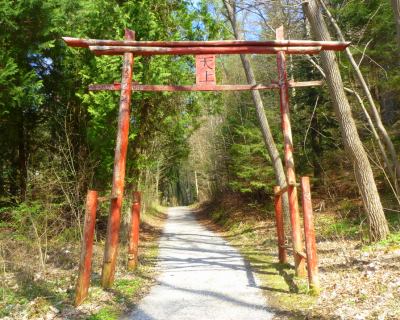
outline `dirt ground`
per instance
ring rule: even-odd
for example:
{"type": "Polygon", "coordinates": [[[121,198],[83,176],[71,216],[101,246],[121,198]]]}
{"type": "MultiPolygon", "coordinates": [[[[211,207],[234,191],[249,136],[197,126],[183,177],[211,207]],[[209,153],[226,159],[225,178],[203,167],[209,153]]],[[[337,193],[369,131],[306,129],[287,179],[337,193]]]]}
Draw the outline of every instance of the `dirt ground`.
{"type": "Polygon", "coordinates": [[[120,244],[120,251],[114,285],[112,289],[106,291],[101,288],[100,283],[101,268],[104,245],[102,241],[95,242],[93,256],[91,285],[88,299],[76,309],[73,305],[75,285],[79,259],[80,249],[79,243],[65,244],[61,247],[59,243],[48,245],[47,259],[44,271],[38,266],[36,249],[28,245],[11,239],[3,234],[1,241],[3,264],[0,276],[1,287],[0,306],[0,319],[5,320],[43,319],[48,320],[74,319],[107,320],[118,319],[121,315],[130,310],[136,301],[146,294],[153,283],[156,272],[158,249],[158,239],[161,233],[166,214],[155,212],[149,215],[144,215],[141,225],[139,267],[133,272],[128,272],[126,267],[127,255],[126,244],[120,244]]]}
{"type": "MultiPolygon", "coordinates": [[[[315,220],[318,246],[320,278],[322,293],[318,298],[308,293],[306,280],[294,277],[293,266],[282,266],[277,263],[276,232],[271,208],[262,208],[234,196],[225,195],[220,201],[205,205],[197,210],[197,216],[204,225],[217,231],[242,252],[250,263],[256,276],[260,278],[267,303],[275,314],[275,319],[303,319],[400,320],[400,237],[395,234],[390,240],[372,245],[359,240],[358,233],[359,225],[343,224],[344,218],[315,204],[315,220]]],[[[89,299],[77,309],[72,306],[76,274],[79,257],[79,243],[60,246],[49,245],[45,271],[39,269],[36,246],[23,246],[17,241],[12,241],[6,230],[1,230],[0,319],[75,319],[106,320],[117,319],[132,307],[135,302],[147,293],[154,281],[158,250],[158,240],[165,216],[161,214],[147,217],[142,226],[140,268],[133,274],[125,270],[126,252],[122,244],[114,290],[105,291],[100,288],[100,275],[103,247],[101,242],[96,244],[94,254],[92,284],[89,299]]]]}

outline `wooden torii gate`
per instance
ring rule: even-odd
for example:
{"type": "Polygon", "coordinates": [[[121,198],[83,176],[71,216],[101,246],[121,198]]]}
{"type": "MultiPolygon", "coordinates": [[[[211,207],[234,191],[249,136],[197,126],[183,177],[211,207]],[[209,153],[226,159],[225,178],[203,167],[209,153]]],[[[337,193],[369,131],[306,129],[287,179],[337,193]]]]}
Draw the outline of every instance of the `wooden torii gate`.
{"type": "MultiPolygon", "coordinates": [[[[323,50],[341,51],[351,44],[347,42],[298,40],[285,40],[283,27],[276,29],[276,40],[260,41],[231,40],[227,41],[136,41],[134,31],[125,29],[125,40],[112,40],[82,39],[67,37],[62,38],[69,46],[88,48],[96,55],[123,55],[122,79],[121,83],[107,84],[97,84],[89,86],[90,91],[108,90],[121,92],[119,106],[118,127],[114,163],[111,203],[106,239],[101,282],[104,289],[112,286],[114,280],[119,234],[122,203],[123,199],[130,116],[131,91],[231,91],[279,89],[280,97],[281,126],[284,138],[284,152],[287,186],[282,189],[276,189],[275,193],[278,197],[277,207],[283,192],[288,192],[289,201],[292,243],[296,274],[302,277],[305,273],[305,268],[302,238],[300,228],[300,221],[295,170],[293,154],[293,142],[289,114],[289,88],[297,88],[322,85],[322,81],[314,81],[296,82],[288,81],[286,63],[286,54],[317,54],[323,50]],[[134,56],[152,56],[154,55],[196,55],[198,64],[200,58],[204,59],[202,71],[197,67],[196,85],[145,85],[132,82],[134,56]],[[207,72],[214,72],[216,54],[276,54],[279,80],[268,84],[228,85],[217,85],[212,74],[207,72]],[[207,63],[207,58],[213,65],[209,69],[207,63]],[[206,72],[204,77],[199,72],[206,72]]],[[[90,275],[90,268],[91,248],[88,256],[82,251],[80,272],[77,289],[77,293],[83,290],[83,294],[79,294],[81,302],[87,294],[87,289],[83,283],[87,286],[90,275]]],[[[129,245],[136,248],[133,254],[137,255],[138,224],[137,209],[131,211],[136,213],[133,239],[129,245]]],[[[282,234],[280,234],[279,250],[281,263],[286,254],[283,250],[282,234]]],[[[93,241],[93,237],[88,236],[83,248],[92,247],[87,242],[93,241]]],[[[93,212],[88,204],[87,211],[93,212]]],[[[94,227],[89,220],[90,230],[94,227]]],[[[305,197],[310,200],[309,191],[305,197]]],[[[302,207],[309,207],[309,201],[302,207]]],[[[98,204],[95,200],[90,202],[98,204]]]]}

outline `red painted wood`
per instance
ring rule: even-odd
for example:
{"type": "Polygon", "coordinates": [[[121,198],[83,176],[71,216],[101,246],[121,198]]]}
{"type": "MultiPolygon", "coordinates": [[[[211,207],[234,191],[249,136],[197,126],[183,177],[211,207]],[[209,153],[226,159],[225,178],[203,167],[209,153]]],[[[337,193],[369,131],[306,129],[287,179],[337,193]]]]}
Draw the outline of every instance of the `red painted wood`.
{"type": "MultiPolygon", "coordinates": [[[[279,85],[276,83],[272,83],[267,85],[260,84],[254,85],[187,85],[132,85],[132,91],[144,91],[148,92],[155,91],[170,91],[174,92],[183,91],[235,91],[258,90],[264,90],[279,89],[279,85]]],[[[119,91],[121,87],[120,83],[116,83],[112,84],[97,84],[89,85],[89,91],[101,91],[105,90],[112,91],[119,91]]],[[[303,82],[289,82],[289,87],[294,88],[314,86],[319,86],[323,84],[323,81],[307,81],[303,82]]]]}
{"type": "Polygon", "coordinates": [[[88,190],[86,200],[85,217],[82,243],[78,277],[76,286],[75,297],[75,306],[79,306],[88,296],[88,291],[90,283],[91,271],[91,265],[93,250],[94,232],[95,230],[96,214],[98,202],[98,193],[92,190],[88,190]]]}
{"type": "MultiPolygon", "coordinates": [[[[304,260],[299,253],[303,252],[303,247],[301,234],[300,223],[296,182],[295,170],[293,152],[293,141],[290,121],[289,102],[289,88],[287,76],[285,52],[282,51],[277,53],[277,63],[280,87],[280,105],[282,129],[284,140],[284,154],[286,175],[288,186],[289,207],[290,211],[290,218],[292,229],[292,241],[296,275],[301,276],[305,276],[305,265],[304,260]]],[[[277,40],[284,40],[284,31],[282,26],[276,30],[277,40]]]]}
{"type": "Polygon", "coordinates": [[[144,47],[122,46],[89,46],[89,48],[95,55],[121,55],[127,52],[130,52],[136,55],[146,56],[157,55],[194,55],[217,54],[274,54],[280,51],[284,51],[290,54],[317,54],[322,50],[322,46],[312,47],[272,47],[260,46],[218,47],[144,47]]]}
{"type": "Polygon", "coordinates": [[[279,40],[257,41],[235,40],[207,41],[141,41],[119,40],[84,39],[68,37],[63,37],[63,39],[69,46],[74,47],[104,46],[124,46],[147,47],[205,47],[252,46],[277,47],[310,47],[321,46],[323,50],[336,50],[340,51],[343,50],[350,45],[350,42],[328,41],[296,40],[279,40]]]}
{"type": "Polygon", "coordinates": [[[137,267],[138,259],[138,252],[139,238],[140,228],[139,230],[140,222],[141,195],[140,192],[133,192],[133,201],[131,209],[131,226],[129,238],[128,249],[128,269],[133,270],[137,267]]]}
{"type": "Polygon", "coordinates": [[[320,290],[319,282],[318,267],[318,262],[316,241],[315,234],[313,218],[313,213],[311,197],[310,184],[309,177],[301,177],[302,200],[302,204],[304,217],[304,227],[306,248],[307,262],[307,268],[309,284],[311,290],[316,294],[318,294],[320,290]]]}
{"type": "MultiPolygon", "coordinates": [[[[124,56],[122,71],[122,77],[121,94],[119,106],[118,125],[117,138],[115,151],[112,190],[112,196],[110,212],[108,222],[104,256],[101,283],[104,288],[108,288],[112,286],[114,279],[115,269],[118,247],[120,224],[122,203],[123,199],[125,174],[129,131],[130,115],[130,107],[132,88],[133,61],[133,53],[125,53],[124,56]]],[[[125,39],[134,39],[135,36],[133,31],[125,29],[125,39]]]]}
{"type": "Polygon", "coordinates": [[[283,218],[282,207],[282,194],[280,193],[280,189],[279,185],[274,187],[275,199],[274,203],[275,209],[275,213],[277,233],[278,245],[278,250],[279,262],[283,264],[287,263],[287,254],[285,246],[284,220],[283,218]]]}

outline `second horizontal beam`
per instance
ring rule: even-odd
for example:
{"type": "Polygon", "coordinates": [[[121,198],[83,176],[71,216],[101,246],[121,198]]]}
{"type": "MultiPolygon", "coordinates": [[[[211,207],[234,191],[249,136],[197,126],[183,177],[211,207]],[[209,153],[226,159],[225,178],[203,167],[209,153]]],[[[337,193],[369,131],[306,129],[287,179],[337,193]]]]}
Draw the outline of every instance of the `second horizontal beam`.
{"type": "MultiPolygon", "coordinates": [[[[157,92],[164,92],[162,91],[171,92],[196,91],[239,91],[262,90],[271,90],[280,88],[278,83],[273,83],[266,85],[261,84],[253,85],[150,85],[132,84],[132,91],[157,92]]],[[[121,83],[115,83],[113,84],[97,84],[89,85],[89,91],[121,91],[121,83]]],[[[323,81],[318,80],[316,81],[294,82],[289,82],[289,87],[294,88],[306,87],[315,86],[321,86],[323,83],[323,81]]]]}
{"type": "Polygon", "coordinates": [[[121,55],[127,52],[129,52],[139,56],[164,55],[188,55],[211,54],[275,54],[279,52],[284,52],[288,54],[317,54],[322,50],[322,46],[306,47],[276,47],[254,46],[246,46],[232,47],[228,46],[220,47],[145,47],[123,46],[89,46],[89,49],[97,55],[121,55]]]}

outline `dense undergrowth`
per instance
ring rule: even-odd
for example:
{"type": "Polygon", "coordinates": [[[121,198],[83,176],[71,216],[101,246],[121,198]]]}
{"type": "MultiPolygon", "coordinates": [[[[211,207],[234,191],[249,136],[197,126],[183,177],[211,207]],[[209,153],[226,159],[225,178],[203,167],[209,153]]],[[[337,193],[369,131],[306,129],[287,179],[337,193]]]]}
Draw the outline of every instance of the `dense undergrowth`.
{"type": "Polygon", "coordinates": [[[101,217],[97,224],[97,237],[94,248],[91,285],[88,299],[78,308],[73,308],[74,290],[79,260],[80,242],[72,239],[66,239],[66,234],[70,234],[70,230],[57,236],[53,235],[45,239],[40,237],[43,233],[38,233],[38,240],[31,236],[36,233],[32,224],[27,224],[26,228],[16,228],[16,218],[2,224],[0,234],[1,258],[0,319],[89,319],[93,320],[108,319],[117,319],[125,312],[129,311],[135,301],[143,295],[151,283],[155,272],[155,266],[158,254],[158,238],[161,233],[162,226],[165,216],[160,210],[150,208],[146,213],[142,215],[140,247],[140,264],[135,272],[128,272],[126,268],[127,255],[125,239],[122,234],[115,284],[111,290],[104,291],[100,285],[100,275],[104,244],[104,232],[102,228],[101,217]]]}
{"type": "Polygon", "coordinates": [[[256,275],[261,281],[268,304],[275,313],[276,319],[400,319],[400,309],[397,302],[400,298],[400,271],[400,224],[399,215],[394,213],[388,216],[393,233],[387,240],[372,244],[369,241],[365,223],[358,213],[359,208],[349,200],[338,203],[334,210],[322,210],[314,203],[316,229],[319,255],[320,279],[323,293],[317,298],[309,293],[306,279],[295,278],[292,261],[287,265],[280,265],[277,260],[276,234],[273,213],[273,208],[252,204],[235,194],[225,194],[210,203],[203,205],[200,209],[198,216],[204,223],[222,233],[248,259],[256,275]]]}

